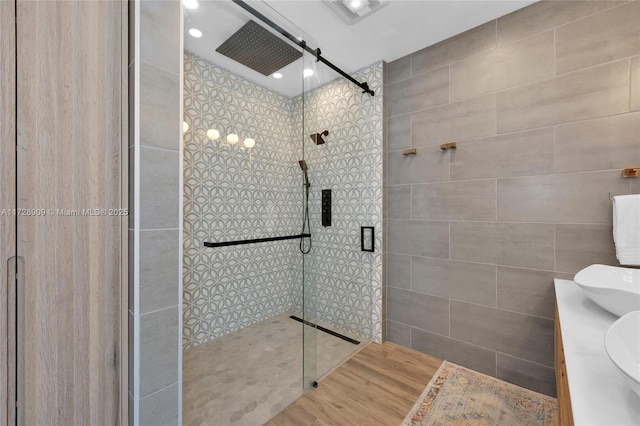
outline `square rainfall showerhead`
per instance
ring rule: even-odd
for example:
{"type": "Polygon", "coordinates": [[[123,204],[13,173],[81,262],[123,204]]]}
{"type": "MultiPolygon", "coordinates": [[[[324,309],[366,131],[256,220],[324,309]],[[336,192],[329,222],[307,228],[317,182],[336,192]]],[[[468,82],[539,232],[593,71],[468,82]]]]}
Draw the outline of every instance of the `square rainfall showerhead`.
{"type": "Polygon", "coordinates": [[[303,56],[302,53],[275,35],[252,20],[250,20],[221,45],[215,51],[226,56],[266,76],[270,75],[303,56]]]}

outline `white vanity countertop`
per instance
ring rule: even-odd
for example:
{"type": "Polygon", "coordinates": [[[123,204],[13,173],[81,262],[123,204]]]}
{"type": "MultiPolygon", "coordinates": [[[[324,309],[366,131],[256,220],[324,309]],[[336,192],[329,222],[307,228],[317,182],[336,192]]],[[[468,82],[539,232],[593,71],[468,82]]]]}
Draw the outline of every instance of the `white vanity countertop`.
{"type": "Polygon", "coordinates": [[[555,289],[562,334],[565,360],[571,400],[574,421],[576,425],[604,425],[609,426],[640,425],[640,399],[627,384],[625,378],[609,358],[605,350],[604,341],[606,331],[617,318],[591,301],[573,281],[555,279],[555,289]]]}

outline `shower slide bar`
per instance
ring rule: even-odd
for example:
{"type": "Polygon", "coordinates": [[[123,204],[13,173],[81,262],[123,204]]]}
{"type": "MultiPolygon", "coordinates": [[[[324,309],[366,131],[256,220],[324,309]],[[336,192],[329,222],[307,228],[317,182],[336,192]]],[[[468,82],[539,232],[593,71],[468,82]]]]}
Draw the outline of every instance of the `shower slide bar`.
{"type": "Polygon", "coordinates": [[[300,234],[287,236],[271,237],[255,239],[241,240],[225,242],[204,242],[204,247],[211,247],[209,248],[217,247],[221,247],[237,245],[253,244],[254,243],[268,242],[286,240],[303,238],[307,237],[311,237],[311,234],[306,233],[300,234]]]}
{"type": "Polygon", "coordinates": [[[367,82],[359,82],[335,65],[320,55],[322,51],[318,48],[314,50],[307,46],[306,42],[295,37],[277,24],[255,9],[242,0],[231,0],[235,3],[285,37],[293,43],[299,46],[316,57],[316,60],[323,63],[362,89],[363,93],[367,93],[374,97],[374,91],[370,89],[367,82]]]}

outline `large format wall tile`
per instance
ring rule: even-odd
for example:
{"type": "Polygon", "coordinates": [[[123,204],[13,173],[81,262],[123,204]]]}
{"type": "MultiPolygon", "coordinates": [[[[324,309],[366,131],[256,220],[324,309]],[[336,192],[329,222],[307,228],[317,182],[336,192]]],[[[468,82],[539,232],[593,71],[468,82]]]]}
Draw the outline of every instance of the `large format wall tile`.
{"type": "Polygon", "coordinates": [[[386,340],[399,344],[406,347],[411,347],[411,340],[410,336],[411,328],[409,325],[404,324],[389,320],[387,320],[386,333],[386,340]]]}
{"type": "Polygon", "coordinates": [[[387,190],[387,218],[392,219],[411,219],[411,185],[397,185],[387,187],[386,192],[387,190]]]}
{"type": "Polygon", "coordinates": [[[556,226],[556,271],[575,274],[582,269],[592,264],[598,263],[612,265],[619,265],[615,255],[615,247],[612,232],[612,225],[608,224],[598,225],[586,225],[560,224],[556,226]]]}
{"type": "Polygon", "coordinates": [[[178,418],[178,404],[180,387],[177,383],[140,400],[140,426],[173,426],[181,423],[178,418]]]}
{"type": "Polygon", "coordinates": [[[127,314],[128,340],[127,357],[128,355],[128,385],[127,389],[130,396],[134,395],[134,390],[135,384],[134,380],[135,370],[135,325],[135,316],[133,311],[130,308],[127,314]]]}
{"type": "Polygon", "coordinates": [[[142,314],[176,305],[179,295],[179,290],[178,286],[179,280],[178,272],[180,259],[178,254],[180,243],[178,230],[158,230],[156,231],[140,231],[140,287],[139,291],[140,303],[140,313],[142,314]]]}
{"type": "Polygon", "coordinates": [[[556,391],[555,370],[552,368],[497,352],[497,378],[507,381],[534,391],[554,397],[556,396],[556,391]]]}
{"type": "MultiPolygon", "coordinates": [[[[173,73],[179,75],[181,67],[180,56],[176,54],[180,49],[180,39],[174,35],[181,33],[181,22],[179,9],[182,5],[178,2],[152,1],[146,0],[140,2],[140,60],[173,73]]],[[[170,87],[179,87],[179,83],[170,87]]]]}
{"type": "Polygon", "coordinates": [[[560,74],[635,55],[640,53],[640,2],[634,1],[601,13],[563,26],[556,29],[556,73],[560,74]]]}
{"type": "Polygon", "coordinates": [[[140,228],[145,229],[172,228],[177,229],[179,225],[179,207],[180,157],[178,152],[141,146],[140,151],[140,228]]]}
{"type": "Polygon", "coordinates": [[[548,31],[509,45],[484,52],[451,65],[450,76],[450,94],[452,102],[472,98],[499,90],[517,86],[551,77],[554,75],[554,35],[553,31],[548,31]]]}
{"type": "Polygon", "coordinates": [[[389,286],[400,288],[410,289],[411,285],[411,256],[391,253],[386,253],[386,285],[389,286]]]}
{"type": "Polygon", "coordinates": [[[531,315],[553,319],[555,311],[555,295],[553,283],[558,274],[553,272],[498,266],[497,271],[497,307],[508,310],[531,315]]]}
{"type": "Polygon", "coordinates": [[[178,328],[178,306],[171,308],[165,309],[140,316],[140,396],[143,398],[173,383],[178,381],[178,355],[179,347],[178,337],[179,333],[178,328]]]}
{"type": "Polygon", "coordinates": [[[630,61],[631,72],[630,79],[630,111],[640,111],[640,56],[634,56],[630,61]]]}
{"type": "Polygon", "coordinates": [[[563,124],[556,127],[556,172],[573,172],[598,170],[621,169],[634,164],[640,164],[640,113],[633,113],[563,124]]]}
{"type": "Polygon", "coordinates": [[[140,127],[140,141],[142,145],[159,147],[178,151],[180,147],[179,137],[181,129],[176,124],[175,118],[179,117],[180,99],[179,89],[180,85],[180,76],[148,64],[140,62],[140,115],[139,119],[140,127]]]}
{"type": "Polygon", "coordinates": [[[640,165],[640,112],[640,88],[640,1],[554,1],[543,0],[399,60],[393,72],[398,96],[403,89],[406,99],[395,98],[407,114],[393,117],[386,134],[392,135],[385,179],[385,199],[395,201],[385,212],[387,220],[388,249],[394,253],[392,276],[399,286],[386,305],[398,317],[389,328],[404,342],[409,338],[411,347],[550,395],[555,395],[553,356],[554,278],[571,280],[577,271],[593,263],[618,264],[612,237],[610,194],[640,193],[640,179],[622,179],[620,169],[640,165]],[[418,324],[429,315],[424,309],[409,310],[409,294],[433,297],[450,302],[450,330],[433,331],[418,324]],[[449,102],[419,111],[430,102],[442,102],[442,84],[429,93],[426,81],[449,67],[449,102]],[[458,141],[457,149],[438,153],[439,143],[458,141]],[[402,159],[400,151],[412,147],[419,149],[416,157],[402,159]],[[425,85],[412,92],[412,79],[425,85]],[[405,274],[409,264],[412,276],[405,274]],[[419,95],[430,99],[414,99],[419,95]]]}
{"type": "Polygon", "coordinates": [[[500,92],[498,96],[498,129],[500,133],[550,125],[564,122],[622,113],[629,111],[629,60],[619,61],[571,73],[554,79],[500,92]]]}
{"type": "Polygon", "coordinates": [[[547,1],[540,1],[530,6],[516,11],[508,15],[498,18],[497,23],[498,45],[504,45],[540,32],[553,28],[602,11],[620,4],[624,4],[627,0],[617,1],[606,0],[598,1],[560,1],[551,0],[547,1]]]}
{"type": "Polygon", "coordinates": [[[554,131],[552,127],[543,128],[495,136],[459,143],[457,148],[451,155],[451,180],[461,180],[519,176],[541,175],[552,173],[554,166],[554,131]]]}
{"type": "Polygon", "coordinates": [[[633,179],[631,182],[631,194],[640,194],[640,179],[633,179]]]}
{"type": "Polygon", "coordinates": [[[388,220],[387,225],[388,251],[392,253],[417,255],[422,256],[446,258],[449,254],[449,222],[440,221],[388,220]]]}
{"type": "Polygon", "coordinates": [[[429,258],[413,256],[411,262],[411,287],[413,291],[490,306],[496,307],[496,266],[492,265],[455,261],[445,259],[429,258]]]}
{"type": "Polygon", "coordinates": [[[554,262],[554,226],[549,224],[482,222],[451,222],[451,255],[452,259],[547,270],[553,270],[554,262]]]}
{"type": "Polygon", "coordinates": [[[481,51],[493,48],[496,44],[496,22],[492,21],[479,26],[459,35],[455,36],[419,51],[412,54],[412,73],[415,75],[450,63],[460,59],[477,53],[481,51]]]}
{"type": "Polygon", "coordinates": [[[496,376],[496,353],[491,350],[434,333],[411,327],[411,348],[467,367],[492,376],[496,376]]]}
{"type": "Polygon", "coordinates": [[[554,366],[554,321],[527,315],[456,301],[451,301],[451,337],[548,366],[554,366]]]}
{"type": "Polygon", "coordinates": [[[387,153],[387,166],[388,180],[387,185],[394,185],[445,181],[449,179],[449,160],[450,152],[441,150],[437,145],[419,148],[417,155],[403,155],[402,152],[396,151],[387,153]]]}
{"type": "Polygon", "coordinates": [[[443,67],[388,86],[386,91],[388,113],[390,117],[420,111],[438,105],[446,104],[449,100],[449,67],[443,67]]]}
{"type": "Polygon", "coordinates": [[[609,191],[615,195],[628,194],[628,182],[622,178],[620,171],[606,171],[599,172],[551,175],[502,179],[498,180],[498,221],[579,223],[612,223],[612,211],[609,199],[609,191]]]}
{"type": "Polygon", "coordinates": [[[385,67],[384,82],[387,86],[409,78],[411,75],[411,55],[406,56],[398,59],[388,63],[386,63],[385,67]]]}
{"type": "Polygon", "coordinates": [[[389,287],[387,288],[388,308],[387,310],[388,320],[395,321],[417,327],[426,330],[441,334],[448,334],[449,330],[449,300],[445,298],[437,297],[389,287]]]}
{"type": "Polygon", "coordinates": [[[406,115],[387,118],[387,143],[386,150],[391,151],[402,150],[411,146],[411,114],[406,115]]]}
{"type": "Polygon", "coordinates": [[[492,94],[430,109],[413,115],[411,128],[412,146],[416,147],[431,144],[439,144],[452,141],[457,141],[494,135],[496,134],[496,95],[492,94]]]}
{"type": "Polygon", "coordinates": [[[477,181],[436,183],[411,186],[411,210],[413,219],[438,220],[496,220],[496,180],[478,180],[477,181]]]}

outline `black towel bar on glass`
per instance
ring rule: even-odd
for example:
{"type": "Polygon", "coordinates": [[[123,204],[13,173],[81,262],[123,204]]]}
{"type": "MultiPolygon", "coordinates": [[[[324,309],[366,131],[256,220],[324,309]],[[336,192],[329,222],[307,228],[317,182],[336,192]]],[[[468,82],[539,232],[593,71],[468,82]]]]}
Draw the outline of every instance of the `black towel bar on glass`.
{"type": "Polygon", "coordinates": [[[286,236],[272,237],[263,238],[255,239],[243,240],[224,242],[204,242],[204,247],[220,247],[238,245],[251,244],[256,243],[278,241],[283,240],[296,239],[300,238],[311,237],[311,234],[302,234],[286,236]]]}

